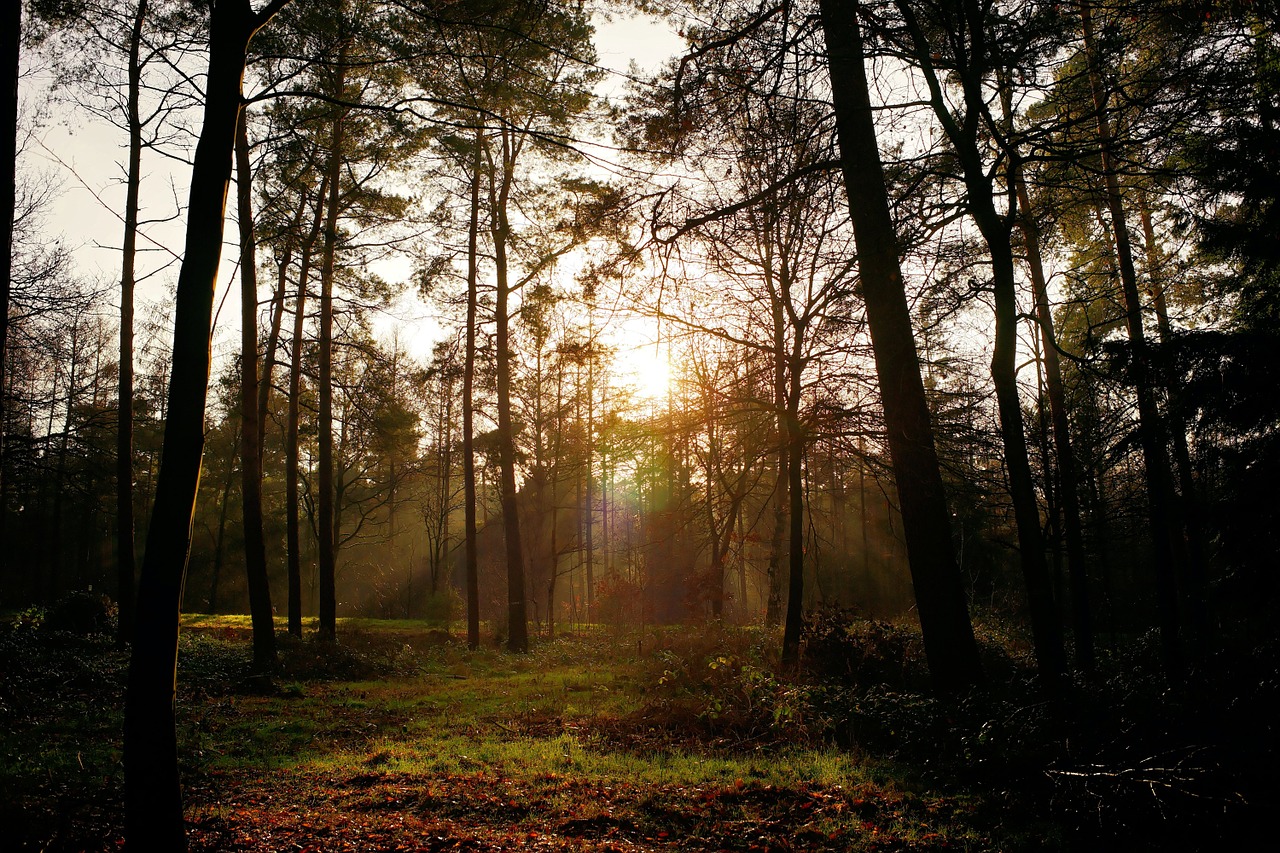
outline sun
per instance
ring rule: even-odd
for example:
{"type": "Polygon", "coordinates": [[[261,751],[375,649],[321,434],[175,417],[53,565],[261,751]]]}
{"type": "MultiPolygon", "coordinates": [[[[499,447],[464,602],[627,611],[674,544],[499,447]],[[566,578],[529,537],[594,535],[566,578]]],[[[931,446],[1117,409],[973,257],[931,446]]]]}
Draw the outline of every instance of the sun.
{"type": "Polygon", "coordinates": [[[650,401],[666,398],[670,388],[672,372],[667,348],[650,344],[636,348],[626,355],[619,366],[627,382],[634,388],[637,398],[650,401]]]}

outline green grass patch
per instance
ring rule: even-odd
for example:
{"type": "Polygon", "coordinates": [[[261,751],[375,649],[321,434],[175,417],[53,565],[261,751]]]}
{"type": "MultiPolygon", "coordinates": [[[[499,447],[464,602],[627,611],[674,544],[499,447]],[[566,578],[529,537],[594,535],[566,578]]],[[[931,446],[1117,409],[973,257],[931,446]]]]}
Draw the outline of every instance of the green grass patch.
{"type": "MultiPolygon", "coordinates": [[[[252,677],[248,617],[185,615],[180,640],[178,722],[180,753],[193,850],[468,849],[826,851],[1067,849],[1080,837],[1074,828],[1037,816],[1044,791],[1065,791],[1095,809],[1098,781],[1070,781],[1051,789],[1045,769],[1059,760],[1065,711],[1015,693],[944,703],[912,689],[919,677],[918,642],[899,627],[868,623],[851,632],[832,622],[815,674],[804,678],[778,673],[775,637],[764,632],[721,629],[582,630],[551,640],[537,639],[528,655],[512,655],[491,644],[470,652],[461,638],[427,622],[340,620],[337,644],[279,634],[280,670],[270,689],[252,677]]],[[[127,657],[106,637],[69,637],[14,625],[0,631],[0,789],[0,813],[18,849],[107,850],[121,838],[120,728],[127,657]]],[[[1095,820],[1081,811],[1065,811],[1068,820],[1095,820]]]]}

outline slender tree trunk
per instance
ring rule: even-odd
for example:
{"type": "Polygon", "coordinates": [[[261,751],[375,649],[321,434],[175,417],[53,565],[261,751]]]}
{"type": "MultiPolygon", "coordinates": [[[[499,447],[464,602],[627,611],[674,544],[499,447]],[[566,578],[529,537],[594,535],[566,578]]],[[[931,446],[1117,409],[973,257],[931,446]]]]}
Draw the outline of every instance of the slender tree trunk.
{"type": "Polygon", "coordinates": [[[588,623],[593,622],[595,614],[594,609],[595,586],[594,581],[594,451],[595,424],[594,419],[594,378],[595,350],[594,329],[589,327],[587,358],[587,411],[585,461],[585,501],[584,505],[586,530],[585,541],[585,551],[586,614],[588,623]]]}
{"type": "Polygon", "coordinates": [[[1033,288],[1036,313],[1044,354],[1046,392],[1049,399],[1064,522],[1064,534],[1069,570],[1069,585],[1076,664],[1082,671],[1091,672],[1095,665],[1093,622],[1088,590],[1088,579],[1079,501],[1079,468],[1075,458],[1051,307],[1048,300],[1047,280],[1043,269],[1038,228],[1031,210],[1029,195],[1020,170],[1014,170],[1018,203],[1021,209],[1019,221],[1027,254],[1027,261],[1033,288]]]}
{"type": "Polygon", "coordinates": [[[898,243],[891,218],[867,85],[856,3],[820,0],[819,6],[826,42],[843,172],[855,234],[862,287],[877,368],[887,434],[901,505],[909,560],[927,659],[934,684],[945,692],[960,692],[981,681],[981,670],[962,583],[949,533],[950,523],[898,256],[898,243]]]}
{"type": "MultiPolygon", "coordinates": [[[[1176,525],[1185,528],[1187,539],[1189,608],[1193,628],[1202,642],[1211,641],[1213,629],[1210,616],[1207,559],[1208,547],[1189,449],[1185,416],[1179,387],[1169,382],[1165,387],[1168,403],[1168,418],[1180,495],[1176,525]]],[[[1161,270],[1160,251],[1146,194],[1140,191],[1138,197],[1139,216],[1144,236],[1147,272],[1151,296],[1157,319],[1157,331],[1162,345],[1172,345],[1173,333],[1166,300],[1164,276],[1161,270]]]]}
{"type": "Polygon", "coordinates": [[[1000,216],[995,207],[993,181],[984,164],[979,145],[980,121],[985,108],[984,77],[988,60],[982,7],[976,2],[962,3],[963,22],[955,23],[963,30],[952,37],[964,43],[965,65],[958,70],[966,107],[958,118],[948,102],[931,61],[932,46],[907,3],[897,3],[910,32],[929,91],[933,109],[946,134],[962,170],[969,213],[983,237],[990,255],[995,315],[995,329],[991,365],[1010,495],[1013,505],[1019,552],[1038,667],[1042,675],[1054,681],[1066,671],[1066,659],[1050,578],[1046,565],[1040,513],[1030,466],[1017,377],[1017,290],[1011,242],[1012,219],[1000,216]]]}
{"type": "Polygon", "coordinates": [[[79,317],[72,319],[70,328],[71,346],[64,416],[57,453],[57,460],[53,482],[52,531],[48,541],[55,544],[47,550],[49,562],[47,576],[49,602],[55,601],[62,592],[62,566],[64,559],[64,550],[62,543],[63,503],[67,488],[66,479],[67,463],[70,435],[73,423],[72,416],[78,399],[77,386],[80,371],[81,329],[79,317]]]}
{"type": "Polygon", "coordinates": [[[770,541],[770,549],[767,570],[768,594],[765,617],[766,628],[775,628],[782,622],[782,601],[781,566],[789,502],[789,451],[787,438],[786,407],[787,399],[784,322],[781,300],[774,297],[771,307],[773,330],[773,400],[775,409],[777,454],[777,474],[774,493],[774,525],[770,541]]]}
{"type": "Polygon", "coordinates": [[[306,302],[314,245],[321,228],[329,182],[327,173],[323,178],[316,196],[315,215],[301,254],[298,286],[295,302],[285,440],[287,585],[288,632],[296,637],[302,637],[301,546],[299,507],[299,464],[300,402],[306,302]]]}
{"type": "Polygon", "coordinates": [[[1172,519],[1173,501],[1172,478],[1165,445],[1163,425],[1155,399],[1149,374],[1149,356],[1141,313],[1141,305],[1129,233],[1118,179],[1113,162],[1113,143],[1105,94],[1095,46],[1090,2],[1082,0],[1079,5],[1090,87],[1095,109],[1099,151],[1126,312],[1126,326],[1132,350],[1131,378],[1135,386],[1139,416],[1137,429],[1144,460],[1153,543],[1155,548],[1155,575],[1163,665],[1171,679],[1180,679],[1184,668],[1178,608],[1177,578],[1183,574],[1185,544],[1172,519]]]}
{"type": "MultiPolygon", "coordinates": [[[[322,640],[336,640],[336,564],[338,544],[335,505],[333,411],[333,283],[336,252],[341,171],[346,109],[340,107],[334,115],[328,167],[328,195],[325,219],[321,275],[319,361],[319,439],[317,489],[319,572],[319,635],[322,640]]],[[[340,96],[345,86],[345,65],[348,47],[344,40],[335,70],[334,91],[340,96]]]]}
{"type": "Polygon", "coordinates": [[[221,495],[218,526],[215,542],[214,557],[207,599],[207,608],[209,613],[216,614],[219,609],[218,593],[225,550],[225,531],[228,512],[228,503],[230,491],[234,480],[234,469],[229,468],[221,495]]]}
{"type": "MultiPolygon", "coordinates": [[[[16,179],[19,65],[22,4],[19,0],[11,0],[6,5],[4,15],[3,62],[7,78],[0,96],[0,167],[4,172],[0,177],[0,499],[6,494],[4,476],[5,455],[4,440],[7,422],[6,375],[7,367],[9,314],[12,282],[13,234],[16,200],[16,179]]],[[[9,548],[6,528],[7,503],[0,500],[0,579],[7,573],[7,555],[9,548]]]]}
{"type": "Polygon", "coordinates": [[[237,200],[240,246],[241,310],[241,410],[242,424],[240,445],[242,500],[242,516],[247,582],[253,631],[254,668],[259,675],[270,675],[276,664],[273,613],[267,571],[262,502],[262,471],[261,430],[258,405],[258,371],[256,247],[252,214],[252,179],[247,128],[247,111],[242,109],[236,130],[235,157],[237,176],[237,200]]]}
{"type": "Polygon", "coordinates": [[[463,437],[464,509],[464,552],[467,606],[468,648],[478,650],[480,642],[477,537],[477,502],[474,448],[474,386],[478,313],[479,214],[480,206],[481,156],[483,141],[483,131],[478,129],[476,135],[471,187],[470,212],[468,231],[467,308],[463,384],[463,437]]]}
{"type": "Polygon", "coordinates": [[[497,364],[498,443],[500,466],[500,484],[508,583],[508,649],[514,652],[528,651],[525,576],[515,478],[515,440],[511,408],[511,366],[512,358],[509,328],[509,305],[510,287],[508,273],[507,247],[510,231],[507,214],[508,196],[512,179],[513,157],[509,130],[502,130],[502,171],[492,207],[492,235],[495,257],[495,305],[497,364]]]}
{"type": "Polygon", "coordinates": [[[1016,360],[1018,315],[1016,301],[1016,288],[1009,230],[1000,225],[990,193],[973,183],[969,190],[971,208],[991,252],[996,323],[991,369],[1001,427],[1001,434],[1018,538],[1020,564],[1027,593],[1037,663],[1041,674],[1052,680],[1066,671],[1066,658],[1049,575],[1046,568],[1041,522],[1029,460],[1017,380],[1016,360]]]}
{"type": "Polygon", "coordinates": [[[147,14],[148,0],[139,0],[133,20],[129,43],[127,104],[129,139],[122,261],[119,341],[119,365],[116,462],[118,643],[122,646],[131,639],[133,626],[136,565],[135,527],[133,501],[133,420],[134,374],[133,355],[135,266],[139,200],[142,122],[139,111],[141,75],[139,56],[143,25],[147,14]]]}
{"type": "Polygon", "coordinates": [[[784,630],[781,659],[784,666],[796,666],[799,661],[799,645],[803,619],[804,559],[805,550],[804,531],[805,512],[804,499],[804,451],[805,437],[800,418],[803,360],[801,349],[804,335],[804,329],[798,326],[794,331],[793,347],[788,367],[789,385],[785,410],[789,508],[789,545],[788,594],[784,622],[784,630]]]}
{"type": "Polygon", "coordinates": [[[557,364],[556,383],[555,430],[555,440],[553,446],[553,463],[550,479],[551,501],[550,568],[547,590],[547,611],[548,615],[547,632],[548,639],[555,637],[555,601],[559,559],[558,516],[559,487],[562,458],[564,429],[563,382],[563,361],[557,364]]]}
{"type": "Polygon", "coordinates": [[[194,156],[187,215],[186,244],[175,296],[174,346],[161,465],[138,590],[135,633],[124,704],[125,836],[131,849],[180,851],[186,848],[178,767],[175,711],[178,626],[203,449],[213,299],[222,244],[223,222],[248,41],[283,3],[275,0],[257,14],[247,0],[210,6],[209,67],[205,85],[204,119],[194,156]]]}
{"type": "MultiPolygon", "coordinates": [[[[263,452],[271,391],[283,321],[288,284],[288,271],[291,264],[299,231],[307,208],[307,188],[305,182],[298,198],[298,209],[286,235],[278,272],[276,287],[273,295],[267,344],[263,360],[257,400],[259,431],[259,453],[263,452]]],[[[304,174],[300,179],[304,180],[309,176],[304,174]]]]}

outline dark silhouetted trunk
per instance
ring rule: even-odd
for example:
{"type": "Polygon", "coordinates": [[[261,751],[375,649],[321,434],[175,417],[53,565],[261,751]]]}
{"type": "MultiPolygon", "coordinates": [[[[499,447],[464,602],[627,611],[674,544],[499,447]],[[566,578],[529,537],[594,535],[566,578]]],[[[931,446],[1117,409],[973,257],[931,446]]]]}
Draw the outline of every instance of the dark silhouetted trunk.
{"type": "Polygon", "coordinates": [[[767,571],[768,593],[765,616],[766,628],[775,628],[782,622],[782,603],[781,564],[784,551],[784,540],[789,503],[789,453],[785,412],[787,399],[784,321],[782,305],[780,299],[774,299],[771,307],[773,330],[773,400],[775,408],[777,455],[777,475],[773,497],[774,505],[774,525],[771,537],[767,571]]]}
{"type": "Polygon", "coordinates": [[[856,3],[820,0],[820,12],[825,35],[843,172],[855,234],[861,280],[882,397],[886,430],[900,501],[909,560],[927,659],[935,687],[946,692],[960,692],[981,681],[981,668],[950,533],[950,523],[898,256],[898,243],[891,218],[867,86],[856,3]]]}
{"type": "Polygon", "coordinates": [[[273,615],[267,571],[262,503],[262,481],[261,430],[258,406],[258,365],[256,248],[252,215],[252,178],[246,125],[248,112],[242,109],[236,131],[235,156],[237,175],[237,204],[240,245],[241,311],[241,410],[242,424],[240,441],[243,531],[246,573],[253,633],[254,670],[259,674],[268,674],[274,670],[276,661],[273,615]]]}
{"type": "Polygon", "coordinates": [[[1175,680],[1181,677],[1184,667],[1178,608],[1177,580],[1185,566],[1185,545],[1172,519],[1174,494],[1162,423],[1150,378],[1149,355],[1141,314],[1141,306],[1129,232],[1119,183],[1114,166],[1113,144],[1105,93],[1094,43],[1091,10],[1088,1],[1079,4],[1090,87],[1096,114],[1098,145],[1126,313],[1126,326],[1131,346],[1130,376],[1135,388],[1138,406],[1137,432],[1143,455],[1149,503],[1152,538],[1155,550],[1155,574],[1162,661],[1168,675],[1175,680]]]}
{"type": "Polygon", "coordinates": [[[1009,230],[994,209],[989,188],[984,189],[978,180],[969,180],[970,208],[991,253],[996,325],[991,368],[1001,426],[1001,435],[1017,530],[1019,557],[1026,591],[1037,664],[1042,675],[1054,680],[1066,671],[1066,658],[1050,578],[1046,565],[1040,513],[1028,456],[1020,396],[1017,384],[1017,326],[1016,286],[1009,230]]]}
{"type": "Polygon", "coordinates": [[[509,328],[509,306],[510,288],[508,271],[507,248],[510,232],[507,213],[513,156],[510,132],[504,128],[502,132],[502,173],[496,177],[499,183],[494,192],[491,214],[495,261],[495,303],[497,374],[498,444],[500,467],[500,487],[508,581],[508,649],[515,652],[528,651],[525,576],[515,478],[515,440],[511,406],[511,352],[509,328]]]}
{"type": "Polygon", "coordinates": [[[136,560],[135,529],[133,498],[133,421],[134,375],[133,355],[135,270],[142,141],[142,126],[139,107],[141,78],[139,54],[143,26],[147,12],[148,0],[139,0],[131,27],[128,61],[127,123],[129,136],[121,278],[116,466],[117,488],[117,574],[118,642],[122,646],[131,639],[134,619],[136,560]]]}
{"type": "Polygon", "coordinates": [[[587,415],[585,445],[585,501],[583,506],[585,525],[585,566],[586,606],[587,622],[591,623],[595,618],[594,607],[595,583],[594,578],[594,451],[595,424],[594,419],[594,381],[595,345],[593,328],[589,328],[587,358],[587,415]]]}
{"type": "Polygon", "coordinates": [[[161,465],[138,590],[135,633],[127,685],[124,722],[125,834],[130,849],[178,851],[186,848],[175,729],[176,671],[179,616],[203,451],[213,298],[222,246],[223,221],[247,47],[252,34],[284,4],[275,0],[257,14],[247,0],[210,6],[209,63],[205,86],[204,120],[194,155],[188,206],[185,250],[175,296],[174,341],[161,465]]]}
{"type": "MultiPolygon", "coordinates": [[[[1201,506],[1195,485],[1188,441],[1186,419],[1180,389],[1171,383],[1165,387],[1168,403],[1168,418],[1180,495],[1177,505],[1179,516],[1175,523],[1185,529],[1187,538],[1188,576],[1188,601],[1192,627],[1201,643],[1213,642],[1213,628],[1210,615],[1207,559],[1208,547],[1201,506]]],[[[1143,229],[1150,294],[1157,318],[1157,331],[1162,345],[1172,345],[1173,334],[1165,292],[1165,281],[1161,270],[1160,251],[1146,195],[1140,191],[1138,198],[1140,221],[1143,229]]]]}
{"type": "Polygon", "coordinates": [[[479,649],[479,608],[477,534],[477,504],[474,450],[474,383],[478,313],[478,251],[482,132],[477,129],[472,178],[468,235],[467,306],[463,386],[464,541],[465,574],[467,605],[468,647],[473,650],[479,649]]]}
{"type": "Polygon", "coordinates": [[[785,412],[789,507],[788,588],[781,659],[784,666],[796,666],[799,661],[799,646],[803,615],[804,554],[804,526],[803,457],[805,437],[799,414],[802,385],[801,381],[803,328],[796,328],[791,357],[788,367],[789,383],[785,412]]]}
{"type": "Polygon", "coordinates": [[[1031,209],[1029,195],[1021,174],[1014,170],[1018,202],[1021,208],[1020,221],[1034,293],[1035,308],[1044,354],[1045,384],[1050,406],[1056,461],[1059,478],[1069,576],[1069,591],[1077,668],[1087,672],[1093,671],[1095,663],[1092,611],[1090,603],[1079,499],[1079,469],[1074,453],[1052,314],[1040,251],[1039,234],[1031,209]]]}
{"type": "Polygon", "coordinates": [[[979,140],[980,125],[985,107],[985,80],[988,58],[982,8],[975,2],[963,2],[963,31],[955,36],[965,50],[965,63],[955,72],[963,88],[965,108],[958,116],[947,99],[932,63],[932,47],[908,4],[897,2],[911,36],[929,91],[933,109],[948,138],[962,170],[968,210],[990,253],[995,330],[990,369],[997,400],[1001,437],[1018,542],[1018,557],[1023,576],[1038,668],[1044,677],[1054,681],[1066,671],[1066,657],[1050,577],[1046,565],[1040,512],[1030,465],[1017,380],[1017,343],[1018,331],[1017,289],[1011,241],[1012,219],[999,215],[994,202],[995,185],[985,166],[979,140]]]}
{"type": "Polygon", "coordinates": [[[298,286],[295,300],[290,373],[285,435],[286,536],[288,601],[288,632],[296,637],[302,637],[301,547],[299,505],[299,434],[302,357],[306,302],[314,245],[321,228],[329,179],[327,173],[322,180],[316,196],[315,215],[301,253],[298,286]]]}
{"type": "MultiPolygon", "coordinates": [[[[318,635],[323,640],[336,640],[336,564],[338,543],[336,525],[334,463],[332,355],[333,347],[333,286],[336,251],[343,141],[346,108],[337,108],[333,122],[328,168],[328,197],[326,206],[321,273],[318,390],[319,399],[317,497],[318,564],[319,580],[318,635]]],[[[344,88],[347,45],[344,40],[337,62],[333,91],[340,96],[344,88]]]]}
{"type": "MultiPolygon", "coordinates": [[[[6,79],[0,101],[0,167],[3,173],[0,177],[0,499],[5,495],[3,478],[4,458],[4,432],[7,421],[6,392],[9,386],[6,380],[9,315],[12,283],[13,235],[16,200],[16,179],[19,65],[22,4],[19,0],[11,0],[6,5],[4,16],[3,57],[6,79]]],[[[0,500],[0,577],[7,571],[8,542],[5,527],[7,503],[0,500]]]]}
{"type": "Polygon", "coordinates": [[[263,450],[274,369],[276,364],[288,286],[288,272],[291,265],[301,226],[307,207],[307,189],[306,182],[310,174],[304,173],[300,178],[303,187],[299,195],[297,211],[284,239],[276,285],[272,300],[268,337],[263,359],[260,382],[258,386],[259,452],[263,450]]]}
{"type": "Polygon", "coordinates": [[[228,511],[228,502],[231,489],[234,479],[234,469],[229,467],[226,479],[221,494],[219,514],[219,521],[215,541],[214,556],[206,605],[209,613],[214,614],[219,611],[219,590],[225,550],[225,534],[228,511]]]}

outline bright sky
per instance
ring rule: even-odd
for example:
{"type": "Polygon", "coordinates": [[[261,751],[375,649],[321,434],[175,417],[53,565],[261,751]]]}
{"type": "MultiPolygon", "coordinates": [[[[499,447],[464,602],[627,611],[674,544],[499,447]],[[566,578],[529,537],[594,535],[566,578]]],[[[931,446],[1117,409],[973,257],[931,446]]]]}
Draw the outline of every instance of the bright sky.
{"type": "MultiPolygon", "coordinates": [[[[80,276],[114,289],[119,276],[119,247],[123,225],[118,214],[123,210],[124,134],[120,129],[80,111],[47,103],[48,76],[34,70],[21,80],[25,114],[43,116],[39,132],[26,144],[21,159],[27,174],[52,180],[62,188],[49,209],[44,230],[51,240],[61,237],[72,251],[80,276]]],[[[182,251],[184,221],[173,218],[177,200],[186,201],[189,166],[151,154],[144,154],[143,220],[157,220],[142,225],[140,270],[154,270],[168,264],[168,268],[139,284],[138,303],[161,301],[177,274],[174,256],[182,251]]],[[[616,72],[626,72],[633,60],[642,70],[653,70],[682,47],[682,41],[663,22],[644,16],[597,20],[597,47],[600,64],[616,72]]],[[[218,297],[221,307],[215,335],[215,356],[226,356],[238,347],[239,288],[230,285],[236,266],[234,207],[232,194],[223,239],[227,247],[221,267],[218,297]]],[[[399,328],[402,339],[413,342],[416,355],[427,354],[437,333],[431,310],[410,294],[398,303],[392,314],[377,324],[380,334],[399,328]]],[[[386,263],[377,271],[391,279],[408,277],[409,264],[404,261],[386,263]]],[[[612,96],[620,93],[622,78],[612,74],[600,87],[601,95],[612,96]]],[[[109,306],[117,303],[115,292],[105,300],[109,306]]]]}

